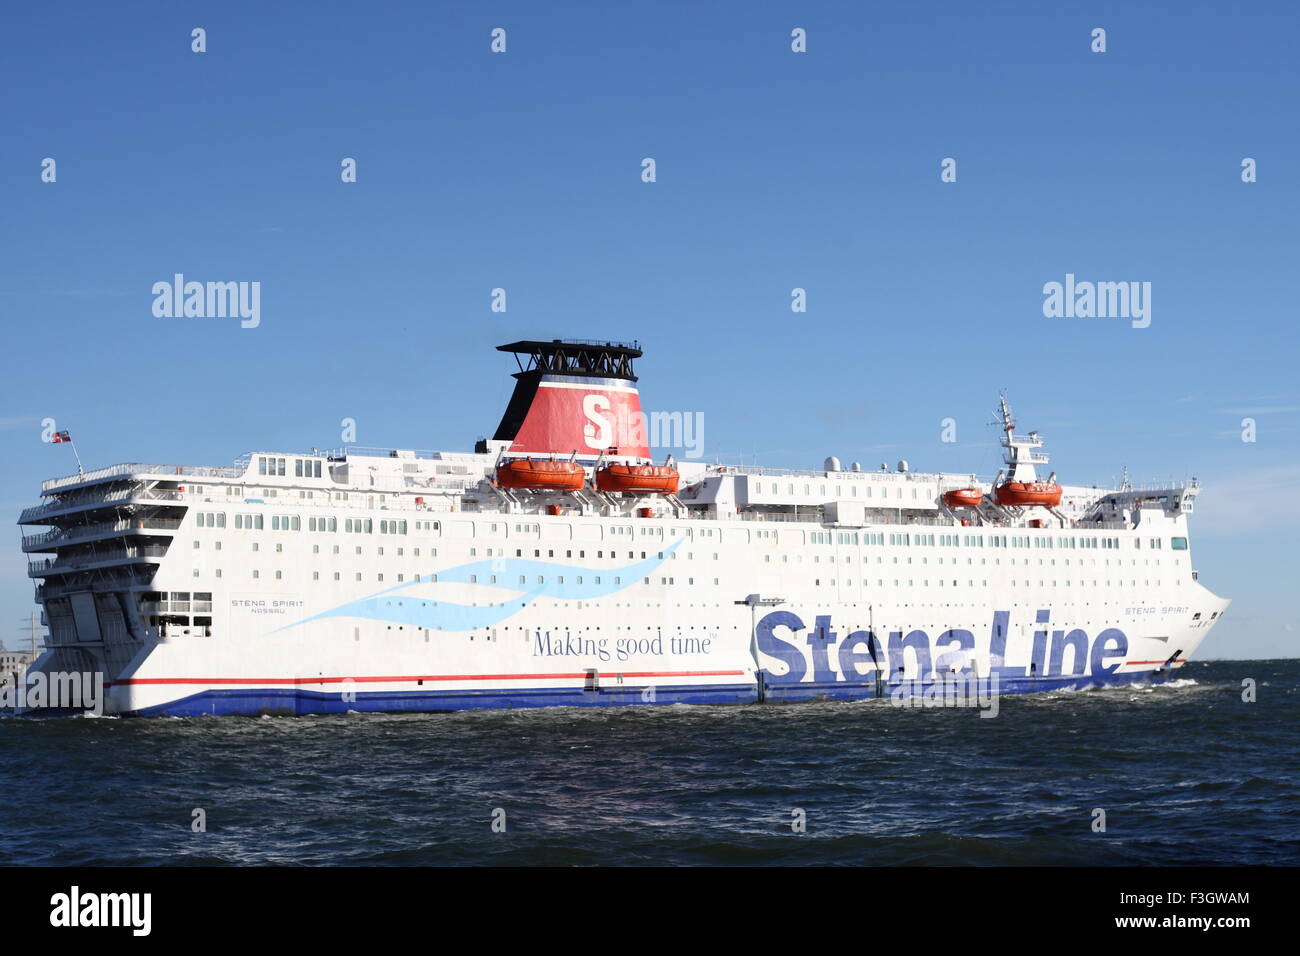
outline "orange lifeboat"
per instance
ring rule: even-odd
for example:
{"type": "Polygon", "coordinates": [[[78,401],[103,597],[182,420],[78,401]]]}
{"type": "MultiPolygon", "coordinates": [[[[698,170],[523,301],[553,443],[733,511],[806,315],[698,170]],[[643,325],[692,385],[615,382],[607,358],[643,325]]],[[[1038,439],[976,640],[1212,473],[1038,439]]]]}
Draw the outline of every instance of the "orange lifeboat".
{"type": "Polygon", "coordinates": [[[1054,482],[1034,481],[1036,482],[1007,482],[996,488],[995,499],[998,505],[1007,506],[1032,506],[1055,507],[1060,504],[1062,497],[1062,488],[1054,482]]]}
{"type": "Polygon", "coordinates": [[[639,494],[674,494],[678,490],[680,474],[676,469],[666,465],[640,464],[611,464],[597,470],[595,476],[596,487],[602,492],[619,492],[639,494]]]}
{"type": "Polygon", "coordinates": [[[945,506],[952,508],[964,507],[969,508],[976,508],[981,504],[983,497],[983,492],[976,488],[966,488],[947,491],[942,496],[942,500],[945,506]]]}
{"type": "Polygon", "coordinates": [[[525,459],[512,459],[500,463],[497,468],[497,482],[502,488],[559,491],[576,491],[583,488],[585,481],[585,469],[575,462],[525,459]]]}

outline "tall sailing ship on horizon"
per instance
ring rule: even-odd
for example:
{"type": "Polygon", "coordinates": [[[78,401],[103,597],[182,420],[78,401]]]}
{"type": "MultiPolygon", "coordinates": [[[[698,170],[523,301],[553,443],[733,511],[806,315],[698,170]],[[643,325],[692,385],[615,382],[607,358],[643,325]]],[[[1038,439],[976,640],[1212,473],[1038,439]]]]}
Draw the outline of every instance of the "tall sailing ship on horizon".
{"type": "Polygon", "coordinates": [[[253,452],[229,467],[122,464],[47,481],[18,523],[43,528],[22,538],[29,565],[50,637],[32,673],[94,673],[104,681],[106,713],[173,716],[523,707],[848,700],[931,692],[943,682],[975,678],[1016,693],[1168,679],[1189,659],[1229,604],[1202,586],[1191,562],[1187,522],[1200,488],[1192,483],[1108,490],[1058,484],[1037,432],[1019,435],[1005,396],[998,405],[1005,469],[988,482],[971,475],[867,470],[829,458],[821,469],[801,470],[650,460],[632,362],[643,354],[635,344],[553,340],[502,345],[520,361],[514,391],[494,436],[465,453],[346,447],[325,453],[253,452]]]}

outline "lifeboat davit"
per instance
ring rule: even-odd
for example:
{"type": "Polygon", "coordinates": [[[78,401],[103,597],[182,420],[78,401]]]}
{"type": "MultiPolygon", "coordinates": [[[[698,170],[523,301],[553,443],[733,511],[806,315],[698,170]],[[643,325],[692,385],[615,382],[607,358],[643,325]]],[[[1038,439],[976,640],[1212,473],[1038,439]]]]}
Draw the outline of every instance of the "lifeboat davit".
{"type": "Polygon", "coordinates": [[[952,508],[964,507],[969,508],[978,508],[983,498],[983,492],[976,488],[965,488],[947,491],[942,496],[942,500],[945,506],[952,508]]]}
{"type": "Polygon", "coordinates": [[[595,476],[596,487],[602,492],[620,492],[638,494],[673,494],[677,492],[679,484],[679,473],[676,469],[666,465],[640,464],[611,464],[597,470],[595,476]]]}
{"type": "Polygon", "coordinates": [[[585,481],[585,471],[583,466],[574,462],[525,459],[512,459],[500,463],[497,468],[497,480],[500,487],[511,489],[520,489],[562,491],[577,491],[583,488],[585,481]]]}
{"type": "Polygon", "coordinates": [[[1034,481],[1036,482],[1007,482],[996,488],[995,499],[999,506],[1032,506],[1055,507],[1060,504],[1062,497],[1062,488],[1054,482],[1034,481]]]}

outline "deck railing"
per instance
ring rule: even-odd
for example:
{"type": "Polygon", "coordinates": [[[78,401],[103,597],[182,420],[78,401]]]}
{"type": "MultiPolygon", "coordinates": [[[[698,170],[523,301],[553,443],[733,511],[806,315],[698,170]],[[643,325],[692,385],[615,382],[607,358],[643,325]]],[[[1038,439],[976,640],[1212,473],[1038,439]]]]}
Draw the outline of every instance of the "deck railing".
{"type": "Polygon", "coordinates": [[[121,561],[152,557],[162,557],[167,554],[168,546],[162,545],[146,545],[137,547],[128,547],[102,552],[91,553],[72,556],[64,555],[56,558],[33,561],[29,561],[29,573],[39,573],[52,570],[74,570],[98,564],[109,564],[121,561]]]}
{"type": "Polygon", "coordinates": [[[46,544],[53,545],[123,531],[152,530],[174,530],[180,528],[181,519],[168,519],[150,518],[148,519],[123,519],[51,530],[41,534],[23,536],[23,547],[28,548],[46,544]]]}
{"type": "Polygon", "coordinates": [[[120,501],[133,500],[181,500],[185,493],[173,492],[144,491],[136,488],[127,488],[105,493],[84,494],[65,498],[58,498],[25,509],[20,515],[19,524],[28,523],[33,519],[60,511],[76,509],[85,505],[112,504],[120,501]]]}
{"type": "Polygon", "coordinates": [[[195,466],[141,463],[121,463],[90,471],[48,480],[42,483],[42,493],[83,483],[100,481],[118,476],[145,475],[173,475],[187,477],[209,477],[238,478],[245,474],[245,469],[237,466],[195,466]]]}

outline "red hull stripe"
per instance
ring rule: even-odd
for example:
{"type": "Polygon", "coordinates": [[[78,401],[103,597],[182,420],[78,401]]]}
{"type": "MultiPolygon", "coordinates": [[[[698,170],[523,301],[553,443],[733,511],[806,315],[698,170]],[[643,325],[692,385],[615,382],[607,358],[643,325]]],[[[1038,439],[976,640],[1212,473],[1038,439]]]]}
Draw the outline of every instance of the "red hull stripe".
{"type": "MultiPolygon", "coordinates": [[[[108,683],[104,686],[194,684],[225,685],[299,685],[340,683],[348,681],[355,683],[391,683],[425,681],[462,681],[554,679],[583,679],[587,677],[586,671],[569,673],[495,674],[390,676],[274,678],[135,678],[108,683]]],[[[747,672],[740,670],[717,670],[713,671],[631,672],[621,672],[624,678],[730,676],[742,676],[747,672]]],[[[600,672],[600,678],[616,678],[620,672],[600,672]]]]}
{"type": "MultiPolygon", "coordinates": [[[[355,683],[391,683],[433,681],[455,681],[575,679],[586,679],[586,671],[565,673],[383,676],[294,678],[136,678],[106,683],[105,687],[135,685],[301,685],[342,683],[348,681],[355,683]]],[[[622,672],[622,678],[733,676],[742,676],[747,672],[739,670],[705,671],[622,672]]],[[[1165,664],[1163,660],[1127,661],[1126,665],[1165,664]]],[[[617,678],[620,672],[600,672],[599,678],[617,678]]],[[[1186,659],[1178,659],[1174,663],[1186,663],[1186,659]]]]}

